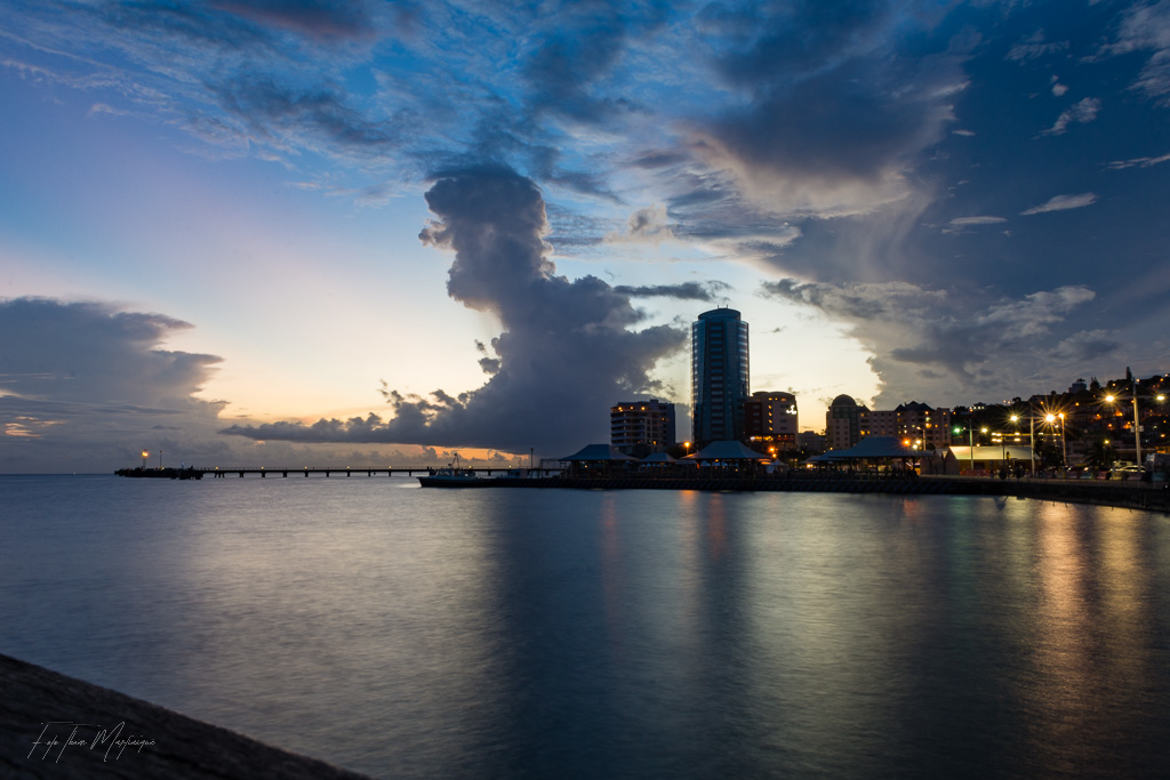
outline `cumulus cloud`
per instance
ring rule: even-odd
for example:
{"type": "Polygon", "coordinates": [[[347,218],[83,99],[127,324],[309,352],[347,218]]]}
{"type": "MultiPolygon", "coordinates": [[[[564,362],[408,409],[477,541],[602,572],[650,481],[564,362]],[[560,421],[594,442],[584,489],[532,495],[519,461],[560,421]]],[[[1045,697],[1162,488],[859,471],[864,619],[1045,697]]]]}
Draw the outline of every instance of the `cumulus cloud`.
{"type": "Polygon", "coordinates": [[[659,243],[665,240],[675,238],[674,229],[670,223],[665,205],[661,205],[640,209],[629,217],[625,231],[610,233],[605,240],[612,242],[620,242],[625,241],[659,243]]]}
{"type": "Polygon", "coordinates": [[[1021,215],[1030,215],[1081,208],[1091,205],[1097,201],[1097,196],[1092,192],[1072,195],[1057,195],[1045,202],[1021,212],[1021,215]]]}
{"type": "Polygon", "coordinates": [[[159,344],[170,334],[191,327],[187,323],[159,314],[127,312],[105,304],[30,298],[0,300],[0,420],[5,442],[20,439],[19,446],[0,447],[0,471],[51,471],[93,467],[96,461],[109,470],[132,461],[132,456],[147,441],[158,439],[149,431],[174,427],[179,423],[205,427],[206,435],[223,405],[194,397],[220,360],[217,356],[162,349],[159,344]]]}
{"type": "Polygon", "coordinates": [[[933,394],[935,403],[953,403],[984,395],[1000,398],[1014,386],[1025,392],[1028,382],[1048,382],[1070,370],[1093,367],[1088,364],[1120,346],[1116,334],[1101,330],[1069,332],[1070,315],[1096,297],[1093,291],[1083,286],[1073,285],[1040,291],[1018,298],[988,298],[968,290],[960,293],[901,282],[826,284],[784,279],[763,284],[765,294],[778,300],[814,307],[846,327],[873,355],[869,362],[882,381],[882,403],[933,394]],[[962,388],[962,397],[956,397],[956,388],[962,388]]]}
{"type": "Polygon", "coordinates": [[[683,347],[687,334],[676,328],[661,325],[632,331],[643,317],[626,295],[592,275],[574,280],[556,274],[543,238],[547,230],[543,196],[535,183],[507,168],[483,167],[443,173],[425,196],[436,219],[419,234],[424,243],[456,253],[448,275],[448,294],[468,307],[496,316],[504,330],[490,345],[496,356],[491,379],[478,389],[453,396],[440,388],[425,398],[404,395],[388,385],[383,392],[395,415],[385,422],[375,415],[343,421],[325,419],[308,426],[297,423],[229,427],[225,432],[263,440],[320,441],[377,441],[526,449],[532,445],[547,454],[560,455],[562,450],[605,436],[608,406],[624,396],[662,390],[648,375],[656,362],[683,347]]]}
{"type": "Polygon", "coordinates": [[[1101,108],[1101,100],[1094,98],[1084,98],[1061,113],[1051,127],[1043,131],[1040,135],[1060,135],[1066,133],[1070,124],[1080,124],[1089,123],[1095,120],[1101,108]]]}

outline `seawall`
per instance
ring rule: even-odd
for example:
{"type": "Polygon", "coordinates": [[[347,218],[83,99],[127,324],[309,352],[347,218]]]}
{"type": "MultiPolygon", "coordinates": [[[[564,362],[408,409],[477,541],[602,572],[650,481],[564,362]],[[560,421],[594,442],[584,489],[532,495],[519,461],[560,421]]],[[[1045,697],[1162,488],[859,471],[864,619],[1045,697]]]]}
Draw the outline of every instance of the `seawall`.
{"type": "Polygon", "coordinates": [[[980,495],[1015,497],[1102,505],[1170,513],[1170,491],[1164,483],[1154,484],[1139,482],[1045,479],[990,479],[963,477],[930,476],[909,478],[848,475],[748,475],[649,476],[648,475],[570,476],[533,479],[482,480],[480,487],[599,489],[606,490],[630,489],[868,493],[900,495],[980,495]]]}
{"type": "Polygon", "coordinates": [[[138,699],[0,654],[0,776],[7,778],[177,778],[275,778],[340,780],[366,777],[314,759],[294,754],[138,699]]]}

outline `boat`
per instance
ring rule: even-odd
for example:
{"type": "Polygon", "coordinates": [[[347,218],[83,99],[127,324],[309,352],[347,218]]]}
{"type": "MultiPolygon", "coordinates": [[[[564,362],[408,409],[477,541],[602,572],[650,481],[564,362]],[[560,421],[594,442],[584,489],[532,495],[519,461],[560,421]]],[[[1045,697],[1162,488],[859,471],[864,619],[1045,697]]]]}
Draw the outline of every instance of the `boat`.
{"type": "Polygon", "coordinates": [[[481,478],[472,468],[464,468],[459,465],[459,459],[457,454],[455,461],[442,468],[427,471],[429,475],[417,477],[421,487],[482,487],[491,484],[492,480],[481,478]]]}

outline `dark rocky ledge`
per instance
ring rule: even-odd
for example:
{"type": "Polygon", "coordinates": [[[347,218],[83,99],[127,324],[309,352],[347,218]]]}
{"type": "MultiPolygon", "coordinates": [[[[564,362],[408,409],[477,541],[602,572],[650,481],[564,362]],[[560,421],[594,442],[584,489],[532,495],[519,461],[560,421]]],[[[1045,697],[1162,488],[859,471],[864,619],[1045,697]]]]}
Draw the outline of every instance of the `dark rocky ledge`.
{"type": "Polygon", "coordinates": [[[0,777],[31,778],[359,778],[364,777],[317,760],[283,751],[226,729],[189,718],[176,712],[0,654],[0,777]],[[86,745],[66,745],[71,732],[74,740],[84,740],[86,745]],[[59,744],[49,746],[54,736],[59,744]]]}

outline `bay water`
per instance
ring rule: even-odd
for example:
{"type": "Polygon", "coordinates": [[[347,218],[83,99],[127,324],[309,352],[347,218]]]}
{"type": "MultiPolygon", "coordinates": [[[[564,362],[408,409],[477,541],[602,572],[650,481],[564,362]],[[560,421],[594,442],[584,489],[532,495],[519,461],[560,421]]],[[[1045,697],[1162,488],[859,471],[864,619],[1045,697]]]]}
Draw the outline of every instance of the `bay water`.
{"type": "Polygon", "coordinates": [[[379,777],[1009,777],[1155,775],[1170,769],[1170,517],[1127,510],[989,497],[492,489],[419,489],[414,479],[356,476],[251,478],[185,482],[93,476],[0,476],[0,651],[332,763],[379,777]]]}

